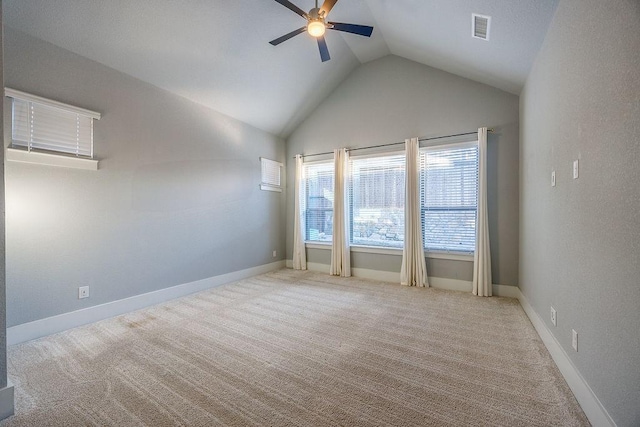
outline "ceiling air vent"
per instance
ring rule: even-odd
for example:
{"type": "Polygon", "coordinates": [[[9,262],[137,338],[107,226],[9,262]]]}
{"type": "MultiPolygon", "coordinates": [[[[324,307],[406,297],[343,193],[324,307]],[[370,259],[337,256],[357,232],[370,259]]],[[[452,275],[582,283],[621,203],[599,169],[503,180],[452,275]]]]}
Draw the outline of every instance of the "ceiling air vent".
{"type": "Polygon", "coordinates": [[[489,40],[489,34],[491,18],[490,16],[476,14],[472,14],[472,37],[485,40],[489,40]]]}

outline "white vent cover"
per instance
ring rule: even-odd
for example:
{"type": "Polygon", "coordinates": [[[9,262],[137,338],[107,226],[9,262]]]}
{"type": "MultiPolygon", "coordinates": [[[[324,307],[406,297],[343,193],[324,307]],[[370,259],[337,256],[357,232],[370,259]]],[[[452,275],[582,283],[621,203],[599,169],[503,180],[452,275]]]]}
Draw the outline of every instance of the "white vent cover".
{"type": "Polygon", "coordinates": [[[491,17],[489,16],[477,14],[473,13],[472,16],[472,37],[485,40],[489,40],[490,29],[491,17]]]}

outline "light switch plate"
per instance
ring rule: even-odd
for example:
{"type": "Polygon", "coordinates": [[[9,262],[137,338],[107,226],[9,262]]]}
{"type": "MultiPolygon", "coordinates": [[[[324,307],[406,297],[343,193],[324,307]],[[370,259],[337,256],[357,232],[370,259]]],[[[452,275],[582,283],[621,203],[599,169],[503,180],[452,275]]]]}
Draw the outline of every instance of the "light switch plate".
{"type": "Polygon", "coordinates": [[[554,169],[551,174],[551,183],[552,187],[555,187],[556,185],[556,172],[554,169]]]}
{"type": "Polygon", "coordinates": [[[579,176],[579,160],[574,160],[573,165],[573,179],[577,179],[579,176]]]}

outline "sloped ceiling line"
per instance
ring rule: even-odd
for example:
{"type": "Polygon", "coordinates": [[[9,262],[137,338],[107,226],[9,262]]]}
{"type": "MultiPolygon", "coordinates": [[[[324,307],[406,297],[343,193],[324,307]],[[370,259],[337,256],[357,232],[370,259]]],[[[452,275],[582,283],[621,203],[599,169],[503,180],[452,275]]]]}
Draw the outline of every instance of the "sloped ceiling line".
{"type": "MultiPolygon", "coordinates": [[[[371,39],[329,31],[326,37],[332,56],[332,60],[321,64],[314,39],[304,33],[275,48],[267,42],[300,26],[300,18],[274,1],[245,2],[221,0],[186,0],[179,2],[152,0],[123,1],[78,0],[3,0],[4,24],[199,103],[268,132],[285,138],[336,88],[347,75],[361,64],[392,54],[503,89],[508,92],[519,93],[544,38],[559,0],[479,0],[472,2],[465,0],[339,0],[331,13],[332,20],[374,26],[371,39]],[[489,42],[471,38],[471,16],[473,12],[492,16],[492,36],[489,42]]],[[[295,0],[300,9],[309,10],[314,6],[315,0],[295,0]]]]}

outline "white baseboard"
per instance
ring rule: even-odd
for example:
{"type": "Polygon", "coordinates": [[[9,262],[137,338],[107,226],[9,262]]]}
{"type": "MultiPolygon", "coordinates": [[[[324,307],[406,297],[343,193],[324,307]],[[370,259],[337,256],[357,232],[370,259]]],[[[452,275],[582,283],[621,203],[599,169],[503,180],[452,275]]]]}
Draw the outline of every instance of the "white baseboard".
{"type": "Polygon", "coordinates": [[[362,278],[381,281],[385,282],[396,283],[400,284],[400,273],[398,272],[381,271],[361,268],[353,268],[352,266],[351,271],[352,276],[362,278]]]}
{"type": "Polygon", "coordinates": [[[0,390],[0,420],[10,417],[14,414],[14,388],[13,384],[9,381],[7,381],[7,386],[1,389],[0,390]]]}
{"type": "Polygon", "coordinates": [[[472,292],[472,282],[463,280],[430,276],[429,275],[428,279],[430,287],[438,289],[454,291],[465,292],[472,292]]]}
{"type": "Polygon", "coordinates": [[[513,285],[506,285],[492,284],[492,292],[494,296],[514,298],[518,299],[521,294],[519,288],[513,285]]]}
{"type": "MultiPolygon", "coordinates": [[[[7,328],[7,344],[11,345],[20,343],[150,306],[228,283],[279,269],[285,267],[292,268],[292,260],[285,260],[250,268],[127,298],[7,328]]],[[[616,427],[615,423],[609,414],[541,318],[533,309],[518,287],[493,284],[493,295],[517,298],[568,384],[592,425],[596,427],[616,427]]],[[[353,276],[388,282],[399,283],[399,273],[358,268],[352,268],[353,276]]],[[[454,279],[429,277],[430,285],[435,288],[467,292],[471,291],[471,282],[454,279]]],[[[0,389],[0,420],[14,414],[14,387],[9,382],[6,388],[0,389]]],[[[329,274],[329,265],[317,263],[307,263],[308,270],[329,274]]]]}
{"type": "MultiPolygon", "coordinates": [[[[463,280],[437,277],[429,277],[429,283],[431,287],[439,289],[466,292],[472,292],[472,282],[463,280]]],[[[351,268],[352,276],[363,278],[393,283],[400,283],[400,273],[360,268],[351,268]]],[[[519,294],[519,290],[516,286],[500,285],[493,284],[493,295],[500,296],[517,298],[519,294]]],[[[318,263],[307,263],[307,270],[325,273],[329,273],[330,267],[329,265],[318,263]]],[[[286,266],[292,269],[292,260],[286,260],[286,266]]]]}
{"type": "Polygon", "coordinates": [[[126,313],[161,303],[197,292],[285,267],[285,261],[278,261],[272,263],[220,275],[147,293],[50,317],[14,326],[7,328],[7,345],[13,345],[56,333],[69,329],[126,313]]]}
{"type": "MultiPolygon", "coordinates": [[[[539,316],[528,302],[517,286],[501,285],[493,284],[493,294],[499,296],[517,298],[546,347],[567,383],[571,389],[590,422],[595,427],[616,427],[615,423],[588,384],[577,369],[567,354],[539,316]]],[[[472,292],[472,282],[447,278],[429,277],[430,285],[435,288],[457,291],[472,292]]],[[[356,268],[352,268],[352,276],[399,283],[399,273],[356,268]]],[[[312,271],[329,273],[329,266],[325,264],[308,263],[307,268],[312,271]]],[[[286,264],[288,268],[292,267],[292,261],[287,259],[286,264]]]]}
{"type": "Polygon", "coordinates": [[[551,332],[545,323],[535,311],[517,287],[520,303],[559,369],[590,422],[595,427],[616,427],[615,423],[593,391],[577,369],[567,354],[551,332]]]}

